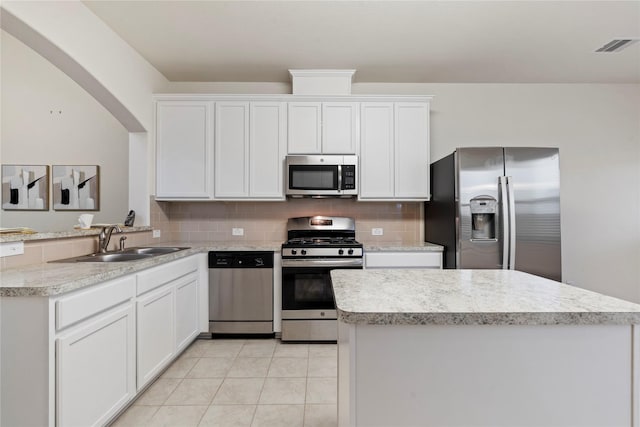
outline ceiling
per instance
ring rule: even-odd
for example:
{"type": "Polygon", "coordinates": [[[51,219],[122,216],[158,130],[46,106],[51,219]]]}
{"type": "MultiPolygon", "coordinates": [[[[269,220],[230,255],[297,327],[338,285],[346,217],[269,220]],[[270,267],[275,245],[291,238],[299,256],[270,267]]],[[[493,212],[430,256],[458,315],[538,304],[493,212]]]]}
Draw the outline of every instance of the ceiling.
{"type": "Polygon", "coordinates": [[[640,38],[640,1],[291,1],[109,1],[83,1],[99,17],[171,81],[230,82],[290,82],[288,69],[356,69],[354,82],[475,83],[640,83],[640,41],[616,53],[595,53],[596,49],[615,38],[640,38]]]}

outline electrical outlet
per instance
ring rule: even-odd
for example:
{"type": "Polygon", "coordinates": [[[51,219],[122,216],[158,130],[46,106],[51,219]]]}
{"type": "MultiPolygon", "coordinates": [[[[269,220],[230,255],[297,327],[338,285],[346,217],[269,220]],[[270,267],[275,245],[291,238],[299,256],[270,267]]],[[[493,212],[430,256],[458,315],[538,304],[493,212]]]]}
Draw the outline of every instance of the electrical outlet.
{"type": "Polygon", "coordinates": [[[157,230],[154,229],[152,233],[152,237],[155,238],[160,238],[161,236],[161,230],[157,229],[157,230]]]}
{"type": "Polygon", "coordinates": [[[235,236],[243,236],[244,234],[244,229],[242,228],[232,228],[232,235],[235,236]]]}
{"type": "Polygon", "coordinates": [[[371,234],[377,236],[382,236],[383,234],[383,228],[372,228],[371,230],[371,234]]]}

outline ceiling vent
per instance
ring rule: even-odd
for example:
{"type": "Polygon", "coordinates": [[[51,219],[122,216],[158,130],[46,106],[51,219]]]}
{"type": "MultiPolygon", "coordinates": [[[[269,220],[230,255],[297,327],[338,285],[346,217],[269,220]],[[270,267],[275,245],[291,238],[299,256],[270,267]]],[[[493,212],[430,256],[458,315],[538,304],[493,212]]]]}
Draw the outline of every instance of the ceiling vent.
{"type": "Polygon", "coordinates": [[[607,53],[614,52],[618,52],[622,50],[639,41],[640,38],[627,38],[623,39],[615,39],[607,43],[601,47],[594,52],[603,52],[607,53]]]}

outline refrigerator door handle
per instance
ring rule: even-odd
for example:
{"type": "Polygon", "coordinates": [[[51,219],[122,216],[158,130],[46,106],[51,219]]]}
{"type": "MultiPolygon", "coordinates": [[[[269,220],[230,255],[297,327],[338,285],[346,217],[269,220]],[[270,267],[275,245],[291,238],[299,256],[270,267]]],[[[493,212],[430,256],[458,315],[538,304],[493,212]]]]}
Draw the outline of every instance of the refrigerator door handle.
{"type": "Polygon", "coordinates": [[[515,268],[515,261],[516,239],[516,222],[515,203],[515,199],[513,185],[513,181],[512,177],[508,176],[506,178],[506,184],[508,192],[509,209],[509,269],[514,270],[515,268]]]}
{"type": "Polygon", "coordinates": [[[509,269],[509,245],[510,241],[509,204],[506,180],[507,176],[499,176],[498,179],[499,184],[500,204],[501,210],[500,215],[502,219],[502,246],[503,244],[502,253],[502,269],[509,269]]]}

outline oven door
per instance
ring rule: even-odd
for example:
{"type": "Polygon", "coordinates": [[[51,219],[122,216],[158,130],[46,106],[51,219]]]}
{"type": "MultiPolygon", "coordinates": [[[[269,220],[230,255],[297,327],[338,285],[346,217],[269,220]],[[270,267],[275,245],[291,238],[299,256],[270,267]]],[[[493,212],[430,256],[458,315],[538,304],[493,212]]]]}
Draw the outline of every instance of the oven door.
{"type": "Polygon", "coordinates": [[[337,316],[333,294],[330,275],[331,270],[342,268],[362,269],[362,259],[354,260],[337,260],[345,262],[340,266],[334,266],[335,262],[328,262],[332,265],[310,265],[323,261],[291,260],[283,259],[282,278],[282,341],[326,341],[335,342],[337,338],[337,316]],[[296,266],[286,266],[292,264],[296,266]]]}
{"type": "Polygon", "coordinates": [[[331,310],[335,308],[330,276],[330,272],[331,268],[325,267],[283,267],[282,282],[282,306],[283,310],[331,310]]]}

